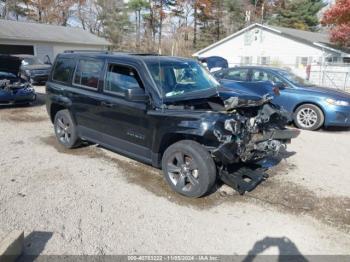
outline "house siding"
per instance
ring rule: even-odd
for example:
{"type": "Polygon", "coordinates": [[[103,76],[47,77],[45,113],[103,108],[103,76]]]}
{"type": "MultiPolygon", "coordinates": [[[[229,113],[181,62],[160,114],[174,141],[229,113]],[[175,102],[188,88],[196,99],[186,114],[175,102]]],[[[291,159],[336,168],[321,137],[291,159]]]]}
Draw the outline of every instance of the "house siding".
{"type": "Polygon", "coordinates": [[[199,57],[220,56],[228,60],[230,65],[238,65],[245,61],[244,57],[252,57],[251,64],[261,64],[261,57],[266,57],[270,65],[293,67],[304,67],[300,62],[307,60],[319,62],[325,55],[332,54],[318,48],[286,37],[262,28],[255,27],[224,42],[205,51],[199,53],[199,57]]]}

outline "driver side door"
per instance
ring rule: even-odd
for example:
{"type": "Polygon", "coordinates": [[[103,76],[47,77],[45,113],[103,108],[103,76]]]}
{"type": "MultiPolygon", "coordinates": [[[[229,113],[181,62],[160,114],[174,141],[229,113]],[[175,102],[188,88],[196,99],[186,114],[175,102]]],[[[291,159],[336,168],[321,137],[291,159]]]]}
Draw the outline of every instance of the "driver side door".
{"type": "Polygon", "coordinates": [[[131,66],[123,64],[111,62],[107,62],[103,88],[101,92],[100,105],[98,114],[102,123],[100,127],[100,140],[103,140],[104,146],[111,148],[113,150],[137,159],[147,163],[151,163],[151,152],[152,130],[147,112],[147,101],[137,102],[128,100],[126,96],[126,91],[132,89],[145,89],[136,69],[131,66]]]}

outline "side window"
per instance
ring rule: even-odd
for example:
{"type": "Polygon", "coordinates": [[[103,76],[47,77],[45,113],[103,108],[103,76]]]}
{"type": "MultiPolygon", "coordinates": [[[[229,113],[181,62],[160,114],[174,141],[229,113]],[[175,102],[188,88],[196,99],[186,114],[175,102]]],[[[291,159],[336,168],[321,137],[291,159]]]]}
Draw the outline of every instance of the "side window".
{"type": "Polygon", "coordinates": [[[269,81],[276,84],[277,83],[284,83],[282,82],[284,81],[279,78],[268,72],[267,72],[260,70],[252,70],[252,80],[253,82],[264,81],[269,81]]]}
{"type": "Polygon", "coordinates": [[[253,82],[258,81],[270,81],[269,77],[270,75],[264,71],[258,70],[252,70],[252,80],[253,82]]]}
{"type": "Polygon", "coordinates": [[[130,89],[141,88],[140,82],[141,83],[136,71],[133,69],[128,67],[116,65],[114,64],[110,64],[107,71],[106,76],[104,90],[107,91],[116,93],[122,95],[126,89],[130,89]]]}
{"type": "Polygon", "coordinates": [[[100,60],[92,59],[80,59],[75,73],[74,80],[74,84],[78,85],[97,89],[98,85],[99,78],[103,67],[104,62],[100,60]]]}
{"type": "Polygon", "coordinates": [[[71,77],[73,73],[75,66],[75,60],[70,58],[58,58],[55,64],[54,70],[52,78],[55,81],[66,83],[70,83],[71,81],[71,77]]]}
{"type": "Polygon", "coordinates": [[[235,69],[227,71],[225,78],[225,79],[239,81],[247,81],[248,79],[248,75],[249,69],[235,69]]]}

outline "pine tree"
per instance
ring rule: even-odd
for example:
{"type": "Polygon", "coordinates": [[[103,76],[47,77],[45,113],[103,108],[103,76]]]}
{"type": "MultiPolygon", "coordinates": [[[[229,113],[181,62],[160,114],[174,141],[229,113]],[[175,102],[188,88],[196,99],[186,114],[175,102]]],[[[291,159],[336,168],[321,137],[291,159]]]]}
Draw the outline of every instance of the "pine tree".
{"type": "Polygon", "coordinates": [[[318,29],[319,24],[319,20],[317,14],[321,8],[325,6],[324,2],[321,0],[289,0],[282,6],[278,9],[277,14],[273,16],[269,21],[269,24],[274,25],[299,29],[303,30],[314,31],[318,29]]]}

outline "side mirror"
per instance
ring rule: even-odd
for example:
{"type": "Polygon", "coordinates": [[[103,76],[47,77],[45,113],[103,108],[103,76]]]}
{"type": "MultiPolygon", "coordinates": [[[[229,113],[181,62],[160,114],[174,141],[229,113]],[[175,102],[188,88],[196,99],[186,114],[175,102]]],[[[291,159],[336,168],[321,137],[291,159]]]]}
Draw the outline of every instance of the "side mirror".
{"type": "Polygon", "coordinates": [[[148,101],[148,97],[143,89],[142,89],[138,87],[136,88],[126,89],[125,92],[125,98],[128,100],[138,102],[144,102],[148,101]]]}

